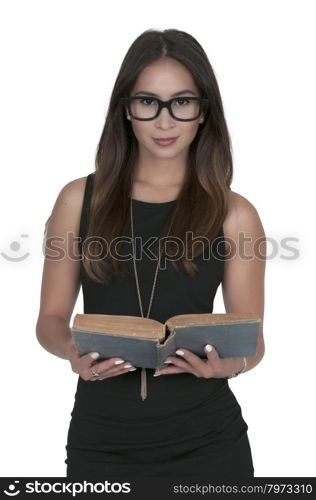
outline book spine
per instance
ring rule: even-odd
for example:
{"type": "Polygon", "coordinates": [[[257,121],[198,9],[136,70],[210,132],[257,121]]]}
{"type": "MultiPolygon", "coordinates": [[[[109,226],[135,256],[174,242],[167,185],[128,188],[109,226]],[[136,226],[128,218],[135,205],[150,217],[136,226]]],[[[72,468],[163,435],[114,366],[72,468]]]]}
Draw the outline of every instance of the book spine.
{"type": "Polygon", "coordinates": [[[161,344],[157,344],[157,368],[160,369],[165,367],[167,365],[164,365],[164,360],[170,355],[174,355],[176,350],[175,336],[175,332],[166,325],[166,333],[164,342],[161,344]]]}

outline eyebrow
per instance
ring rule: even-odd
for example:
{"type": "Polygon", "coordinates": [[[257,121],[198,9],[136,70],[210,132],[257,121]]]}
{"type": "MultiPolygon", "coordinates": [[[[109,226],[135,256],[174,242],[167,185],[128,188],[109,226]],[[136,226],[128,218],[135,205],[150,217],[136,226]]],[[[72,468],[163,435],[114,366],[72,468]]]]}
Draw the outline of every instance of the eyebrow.
{"type": "MultiPolygon", "coordinates": [[[[184,94],[188,94],[197,95],[193,91],[188,89],[184,89],[184,90],[177,92],[176,93],[171,95],[171,97],[175,97],[184,94]]],[[[154,97],[159,97],[158,95],[151,92],[145,91],[140,91],[136,93],[135,96],[138,95],[143,95],[145,94],[154,97]]]]}

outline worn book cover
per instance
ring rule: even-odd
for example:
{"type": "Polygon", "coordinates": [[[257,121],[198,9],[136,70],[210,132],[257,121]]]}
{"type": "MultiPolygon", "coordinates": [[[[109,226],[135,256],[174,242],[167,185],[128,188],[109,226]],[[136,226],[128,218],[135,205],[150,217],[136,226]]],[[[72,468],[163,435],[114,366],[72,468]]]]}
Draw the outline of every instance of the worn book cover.
{"type": "Polygon", "coordinates": [[[200,314],[184,314],[171,317],[163,324],[153,319],[136,316],[96,314],[76,314],[71,329],[72,336],[80,356],[93,351],[100,353],[98,360],[120,357],[138,367],[157,369],[164,367],[163,361],[170,355],[177,356],[175,351],[180,348],[184,348],[203,358],[207,358],[203,347],[208,343],[213,345],[217,350],[220,357],[232,357],[255,356],[257,352],[258,337],[261,325],[261,318],[252,313],[204,313],[200,314]]]}

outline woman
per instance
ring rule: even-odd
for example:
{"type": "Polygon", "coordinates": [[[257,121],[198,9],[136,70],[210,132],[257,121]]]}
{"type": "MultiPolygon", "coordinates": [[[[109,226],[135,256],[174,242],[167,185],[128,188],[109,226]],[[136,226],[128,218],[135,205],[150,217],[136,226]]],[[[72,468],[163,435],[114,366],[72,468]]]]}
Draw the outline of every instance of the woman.
{"type": "Polygon", "coordinates": [[[231,190],[232,162],[229,137],[220,94],[213,70],[203,49],[195,39],[184,31],[170,30],[147,30],[136,39],[125,56],[115,83],[97,153],[95,173],[68,183],[59,194],[46,227],[46,243],[40,309],[36,330],[38,340],[46,350],[70,362],[72,369],[79,377],[67,442],[67,476],[87,477],[122,476],[201,476],[208,478],[253,477],[254,470],[246,423],[242,417],[241,408],[229,386],[227,378],[254,368],[264,356],[264,340],[261,328],[256,356],[245,358],[220,358],[214,346],[205,346],[205,357],[201,358],[183,348],[167,358],[166,369],[143,371],[119,357],[98,361],[98,352],[79,357],[71,340],[69,324],[81,284],[84,298],[84,313],[146,316],[163,322],[172,315],[192,313],[211,313],[217,288],[221,282],[226,312],[254,312],[263,319],[265,251],[264,231],[255,207],[245,198],[231,190]],[[136,237],[142,238],[141,258],[136,258],[136,237]],[[56,238],[61,258],[57,258],[49,243],[56,238]],[[179,245],[189,233],[194,237],[194,244],[179,245]],[[147,249],[152,237],[159,243],[159,252],[155,246],[147,249]],[[240,235],[248,237],[247,243],[240,249],[240,235]],[[69,233],[77,238],[69,245],[69,233]],[[262,239],[258,256],[258,238],[262,239]],[[119,238],[120,245],[111,245],[119,238]]]}

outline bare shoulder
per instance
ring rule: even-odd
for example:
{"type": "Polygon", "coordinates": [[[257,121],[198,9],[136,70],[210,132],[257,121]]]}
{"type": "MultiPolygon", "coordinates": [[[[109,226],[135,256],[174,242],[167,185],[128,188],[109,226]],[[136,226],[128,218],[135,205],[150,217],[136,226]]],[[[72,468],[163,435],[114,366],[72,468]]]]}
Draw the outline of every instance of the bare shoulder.
{"type": "Polygon", "coordinates": [[[81,206],[83,201],[84,193],[87,177],[86,175],[85,177],[81,177],[73,180],[64,185],[60,191],[57,197],[55,205],[58,204],[73,206],[73,205],[77,206],[81,206]]]}
{"type": "Polygon", "coordinates": [[[62,217],[67,213],[70,218],[71,214],[76,220],[80,217],[83,201],[85,188],[86,184],[87,176],[85,176],[73,180],[64,185],[61,189],[58,194],[51,213],[45,225],[45,231],[49,222],[53,219],[57,220],[62,217]]]}
{"type": "Polygon", "coordinates": [[[264,233],[263,226],[260,217],[256,208],[248,199],[236,192],[230,190],[229,197],[229,204],[228,211],[223,226],[225,236],[235,237],[238,232],[243,230],[252,233],[264,233]]]}
{"type": "Polygon", "coordinates": [[[223,224],[223,229],[225,240],[225,249],[229,256],[231,251],[233,255],[237,244],[239,249],[242,244],[244,253],[253,252],[257,244],[258,244],[264,253],[266,251],[265,240],[265,235],[264,228],[257,210],[253,203],[243,196],[231,190],[230,194],[228,212],[223,224]]]}

